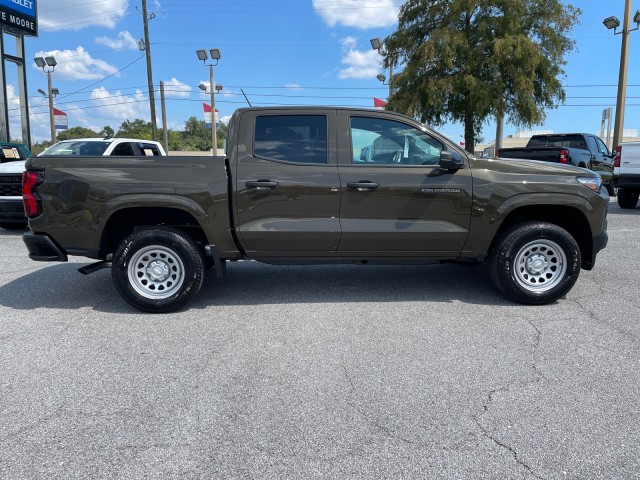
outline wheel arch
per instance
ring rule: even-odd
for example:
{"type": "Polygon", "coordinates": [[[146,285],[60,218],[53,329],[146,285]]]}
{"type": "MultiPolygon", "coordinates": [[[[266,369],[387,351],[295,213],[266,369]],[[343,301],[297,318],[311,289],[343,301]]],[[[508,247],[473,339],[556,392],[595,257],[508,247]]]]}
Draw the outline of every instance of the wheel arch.
{"type": "Polygon", "coordinates": [[[583,266],[591,264],[593,260],[593,239],[590,225],[588,220],[584,214],[576,207],[564,205],[529,205],[516,208],[507,215],[502,222],[496,232],[489,248],[489,253],[493,250],[502,233],[514,225],[526,221],[543,221],[557,225],[564,229],[576,240],[581,252],[583,266]]]}
{"type": "Polygon", "coordinates": [[[114,253],[125,238],[136,231],[146,228],[157,227],[168,227],[182,231],[189,235],[196,242],[203,245],[208,243],[206,235],[200,223],[191,213],[175,207],[132,207],[118,210],[110,216],[104,227],[100,242],[100,255],[103,259],[108,255],[114,253]]]}

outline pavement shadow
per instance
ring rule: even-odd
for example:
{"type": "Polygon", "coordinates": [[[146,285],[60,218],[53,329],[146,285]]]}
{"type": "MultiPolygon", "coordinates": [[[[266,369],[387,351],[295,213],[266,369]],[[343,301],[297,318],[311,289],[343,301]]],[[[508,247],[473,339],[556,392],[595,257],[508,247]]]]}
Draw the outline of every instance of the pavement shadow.
{"type": "MultiPolygon", "coordinates": [[[[221,279],[216,278],[213,270],[208,271],[202,290],[188,308],[202,309],[213,306],[319,303],[366,303],[407,301],[458,302],[473,304],[510,304],[491,284],[486,267],[479,265],[458,265],[454,264],[415,266],[334,265],[318,266],[276,266],[247,261],[233,262],[227,270],[227,275],[221,279]]],[[[38,269],[0,286],[0,305],[15,309],[55,308],[71,310],[88,307],[108,313],[125,313],[137,312],[120,298],[112,283],[109,269],[86,276],[76,271],[86,263],[63,263],[38,269]]]]}

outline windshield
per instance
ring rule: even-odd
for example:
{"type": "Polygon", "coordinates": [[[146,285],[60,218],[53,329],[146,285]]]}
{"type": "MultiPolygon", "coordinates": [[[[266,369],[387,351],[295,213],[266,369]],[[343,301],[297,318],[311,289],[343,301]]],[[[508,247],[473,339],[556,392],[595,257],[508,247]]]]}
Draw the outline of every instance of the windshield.
{"type": "Polygon", "coordinates": [[[40,156],[61,155],[73,155],[96,156],[102,156],[109,145],[109,143],[104,141],[94,140],[92,141],[68,141],[60,142],[48,148],[40,154],[40,156]]]}

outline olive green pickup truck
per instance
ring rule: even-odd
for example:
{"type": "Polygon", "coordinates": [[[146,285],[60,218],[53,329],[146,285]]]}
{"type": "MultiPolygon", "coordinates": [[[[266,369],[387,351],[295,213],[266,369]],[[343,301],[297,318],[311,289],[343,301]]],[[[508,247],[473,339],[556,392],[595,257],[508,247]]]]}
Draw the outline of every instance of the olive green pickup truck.
{"type": "Polygon", "coordinates": [[[227,154],[223,157],[35,157],[27,162],[23,183],[24,204],[31,231],[23,236],[31,259],[41,261],[67,261],[68,255],[88,257],[99,261],[80,269],[85,274],[110,266],[115,287],[127,303],[146,312],[170,312],[184,307],[200,290],[205,270],[210,266],[221,277],[228,262],[242,259],[281,264],[333,263],[382,264],[420,264],[450,262],[486,262],[495,286],[513,301],[530,304],[547,304],[565,295],[575,284],[581,269],[592,269],[598,252],[606,246],[608,196],[597,173],[577,167],[533,161],[474,158],[445,137],[402,115],[376,110],[319,107],[249,108],[235,111],[228,126],[227,154]]]}

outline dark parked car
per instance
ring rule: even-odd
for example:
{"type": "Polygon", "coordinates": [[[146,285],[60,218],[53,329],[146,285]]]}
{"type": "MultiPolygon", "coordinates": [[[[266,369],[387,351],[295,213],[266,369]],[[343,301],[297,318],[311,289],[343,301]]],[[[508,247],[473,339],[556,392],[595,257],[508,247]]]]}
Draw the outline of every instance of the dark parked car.
{"type": "Polygon", "coordinates": [[[531,137],[526,147],[518,148],[508,148],[498,149],[496,156],[500,158],[525,159],[544,161],[567,164],[589,169],[600,174],[602,180],[610,195],[614,195],[614,189],[612,183],[614,155],[600,138],[591,134],[569,133],[567,134],[557,134],[535,135],[531,137]]]}

